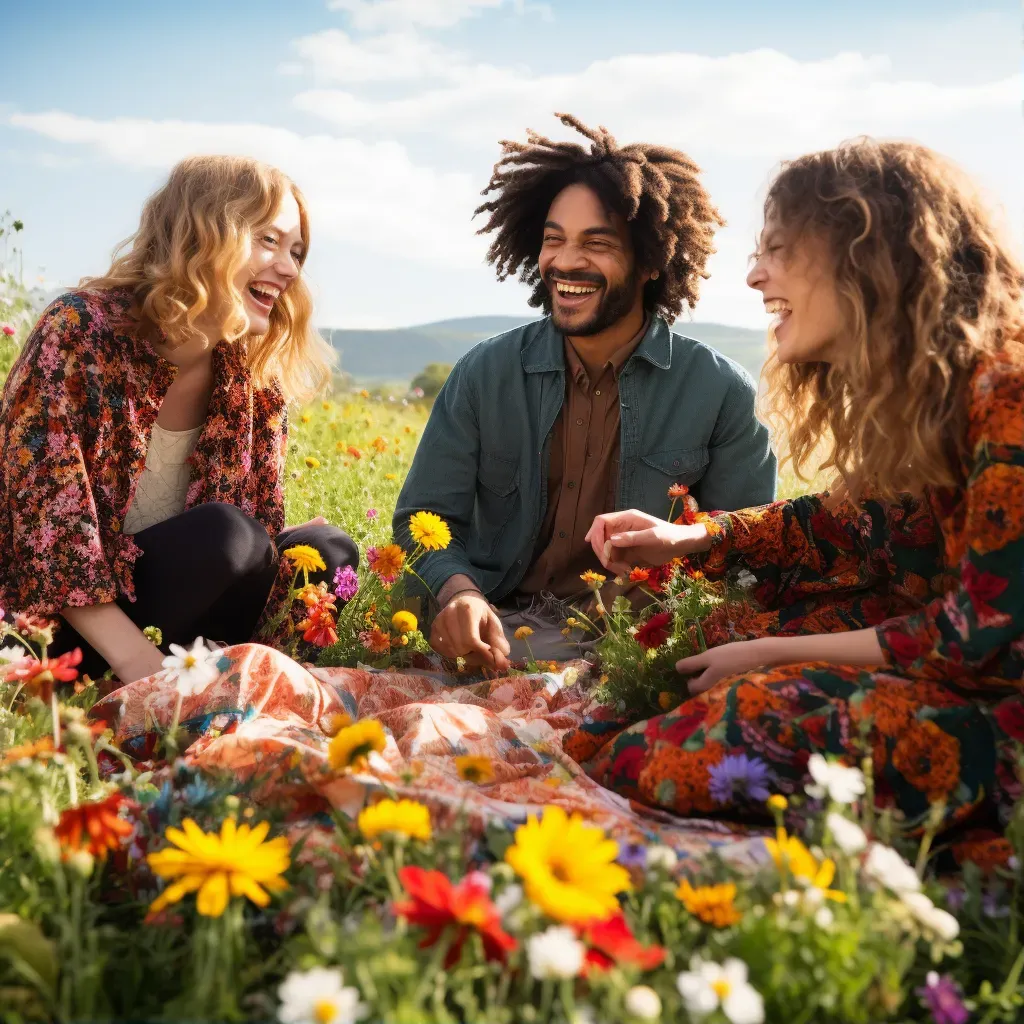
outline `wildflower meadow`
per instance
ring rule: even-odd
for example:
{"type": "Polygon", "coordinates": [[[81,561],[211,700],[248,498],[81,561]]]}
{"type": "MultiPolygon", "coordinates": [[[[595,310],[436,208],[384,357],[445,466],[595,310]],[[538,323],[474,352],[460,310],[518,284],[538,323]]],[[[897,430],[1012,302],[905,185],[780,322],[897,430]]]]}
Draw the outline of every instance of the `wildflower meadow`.
{"type": "MultiPolygon", "coordinates": [[[[377,773],[392,730],[379,717],[337,712],[314,739],[326,752],[322,771],[340,797],[331,805],[300,806],[299,797],[267,800],[267,779],[196,766],[181,709],[221,677],[226,655],[201,643],[173,649],[163,664],[177,700],[169,723],[146,751],[119,747],[107,720],[90,712],[110,687],[79,674],[75,654],[47,658],[48,629],[21,616],[0,637],[0,1021],[280,1021],[286,1024],[347,1024],[357,1021],[577,1024],[656,1021],[722,1024],[913,1021],[994,1023],[1024,1020],[1024,803],[1006,829],[959,857],[937,832],[941,806],[923,826],[911,830],[895,811],[875,806],[870,748],[856,765],[811,758],[806,792],[781,796],[757,759],[737,757],[713,768],[713,791],[744,794],[760,813],[760,857],[740,867],[714,852],[696,861],[659,842],[628,843],[563,806],[553,784],[551,801],[516,820],[473,828],[467,805],[443,816],[385,781],[362,806],[342,807],[351,780],[377,773]]],[[[351,534],[362,552],[360,567],[319,588],[308,583],[320,553],[301,546],[286,552],[294,567],[290,620],[273,624],[297,661],[394,673],[431,664],[414,594],[418,558],[451,542],[448,524],[426,511],[411,517],[412,548],[395,544],[390,516],[430,409],[414,395],[350,390],[291,414],[287,468],[289,521],[322,515],[351,534]]],[[[636,574],[653,599],[643,611],[601,600],[602,577],[593,577],[594,607],[567,625],[596,639],[595,693],[638,711],[677,699],[673,660],[706,644],[702,623],[717,607],[748,599],[741,579],[717,590],[679,563],[636,574]]],[[[10,360],[32,323],[31,307],[11,273],[0,292],[0,359],[10,360]]],[[[468,752],[455,759],[461,781],[472,790],[488,790],[503,766],[468,752]]],[[[515,678],[559,683],[550,666],[531,661],[515,668],[515,678]]],[[[700,515],[680,490],[674,515],[700,515]]],[[[450,686],[467,686],[455,665],[450,686]]]]}

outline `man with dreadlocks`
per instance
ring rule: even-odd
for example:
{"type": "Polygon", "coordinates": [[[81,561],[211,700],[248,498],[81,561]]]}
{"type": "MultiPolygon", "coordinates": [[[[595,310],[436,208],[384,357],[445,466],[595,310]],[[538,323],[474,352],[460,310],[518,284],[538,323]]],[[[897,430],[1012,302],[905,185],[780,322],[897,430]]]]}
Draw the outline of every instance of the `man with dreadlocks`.
{"type": "Polygon", "coordinates": [[[606,129],[589,129],[572,116],[557,115],[591,141],[590,148],[529,133],[527,144],[507,141],[484,194],[494,196],[476,210],[490,215],[480,233],[496,233],[487,257],[502,280],[515,274],[533,289],[531,304],[543,308],[547,317],[480,344],[457,363],[434,405],[395,513],[395,535],[407,543],[409,515],[422,508],[439,514],[451,525],[452,544],[423,558],[420,573],[441,607],[432,624],[431,644],[443,656],[504,671],[516,646],[516,627],[529,626],[534,656],[563,659],[578,651],[560,635],[566,603],[585,595],[581,574],[601,567],[585,537],[596,514],[630,507],[665,516],[670,485],[686,484],[704,509],[731,510],[764,504],[774,499],[776,464],[765,429],[754,416],[755,384],[740,367],[703,344],[672,333],[668,323],[696,303],[715,229],[724,223],[698,179],[699,169],[680,151],[641,143],[620,147],[606,129]]]}

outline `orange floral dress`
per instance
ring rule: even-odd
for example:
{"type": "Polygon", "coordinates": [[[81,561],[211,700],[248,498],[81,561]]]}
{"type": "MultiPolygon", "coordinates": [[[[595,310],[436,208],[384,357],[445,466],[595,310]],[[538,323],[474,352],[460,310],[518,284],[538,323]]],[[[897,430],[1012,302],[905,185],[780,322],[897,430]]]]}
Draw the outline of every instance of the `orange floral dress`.
{"type": "Polygon", "coordinates": [[[818,752],[855,759],[872,754],[879,803],[899,806],[911,822],[921,823],[933,802],[944,801],[947,820],[962,820],[984,804],[1004,816],[1020,790],[1015,767],[1024,727],[1024,346],[1012,343],[976,368],[970,393],[969,440],[973,464],[964,488],[929,492],[924,500],[867,501],[861,510],[847,503],[831,511],[817,495],[713,517],[713,546],[702,569],[712,579],[740,566],[755,575],[758,606],[741,615],[732,609],[704,625],[709,645],[751,638],[874,628],[886,663],[870,668],[823,663],[789,664],[730,677],[667,713],[629,726],[612,709],[596,707],[563,745],[594,779],[625,796],[685,814],[759,806],[744,790],[744,776],[768,777],[775,792],[791,793],[803,787],[809,755],[818,752]]]}

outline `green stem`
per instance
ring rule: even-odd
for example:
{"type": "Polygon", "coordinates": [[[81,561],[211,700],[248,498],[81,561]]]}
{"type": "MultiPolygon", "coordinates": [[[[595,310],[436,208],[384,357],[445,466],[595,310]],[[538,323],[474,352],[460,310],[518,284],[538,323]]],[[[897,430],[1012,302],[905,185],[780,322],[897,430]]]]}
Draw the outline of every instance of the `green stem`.
{"type": "Polygon", "coordinates": [[[98,751],[104,751],[119,759],[124,766],[129,777],[134,778],[135,774],[135,767],[127,756],[121,751],[112,745],[101,739],[97,744],[95,749],[98,751]]]}
{"type": "Polygon", "coordinates": [[[51,709],[54,744],[55,749],[59,749],[61,745],[61,734],[59,705],[55,685],[51,692],[51,709]]]}
{"type": "Polygon", "coordinates": [[[573,979],[562,979],[560,986],[560,992],[562,1005],[567,1021],[573,1021],[575,1014],[574,983],[573,979]]]}
{"type": "Polygon", "coordinates": [[[542,982],[541,1004],[540,1008],[539,1019],[542,1024],[548,1024],[551,1020],[551,1009],[554,995],[555,987],[553,980],[549,978],[545,978],[542,982]]]}
{"type": "Polygon", "coordinates": [[[64,764],[65,774],[68,782],[70,807],[75,807],[78,803],[78,783],[77,778],[78,772],[77,767],[69,758],[64,764]]]}

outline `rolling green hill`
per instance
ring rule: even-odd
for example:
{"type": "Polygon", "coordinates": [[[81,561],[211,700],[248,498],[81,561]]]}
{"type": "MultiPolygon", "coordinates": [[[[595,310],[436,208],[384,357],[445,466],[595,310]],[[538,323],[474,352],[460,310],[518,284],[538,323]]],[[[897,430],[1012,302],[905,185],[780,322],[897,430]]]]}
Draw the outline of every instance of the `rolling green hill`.
{"type": "MultiPolygon", "coordinates": [[[[531,319],[503,316],[481,316],[447,320],[405,328],[369,330],[322,328],[321,333],[339,353],[341,369],[361,381],[410,379],[430,362],[453,363],[478,342],[509,330],[531,319]]],[[[701,341],[740,363],[756,378],[762,362],[766,344],[764,332],[719,324],[681,321],[674,328],[676,332],[701,341]]]]}

